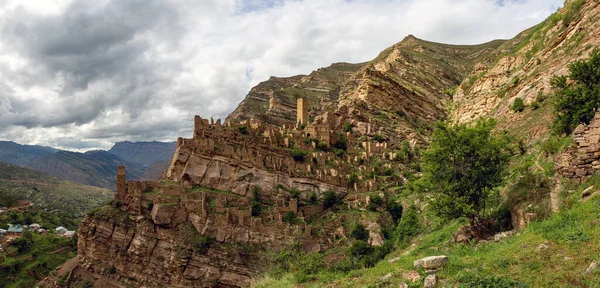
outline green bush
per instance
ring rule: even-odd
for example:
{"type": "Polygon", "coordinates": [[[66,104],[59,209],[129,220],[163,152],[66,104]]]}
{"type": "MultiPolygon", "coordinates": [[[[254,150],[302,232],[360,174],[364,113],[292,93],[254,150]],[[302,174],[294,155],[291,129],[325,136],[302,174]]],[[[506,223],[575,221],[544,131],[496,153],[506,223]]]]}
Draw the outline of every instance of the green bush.
{"type": "Polygon", "coordinates": [[[300,161],[304,161],[307,155],[307,152],[299,149],[294,149],[292,152],[292,156],[294,160],[300,162],[300,161]]]}
{"type": "Polygon", "coordinates": [[[367,209],[371,211],[376,211],[378,207],[381,207],[385,202],[382,197],[376,194],[374,194],[370,196],[370,203],[368,204],[367,209]]]}
{"type": "Polygon", "coordinates": [[[397,226],[400,219],[401,219],[403,211],[403,207],[399,203],[394,200],[388,200],[387,204],[386,205],[386,209],[390,214],[395,225],[397,226]]]}
{"type": "Polygon", "coordinates": [[[535,101],[531,103],[530,106],[531,109],[534,110],[538,109],[540,107],[540,103],[536,101],[535,101]]]}
{"type": "Polygon", "coordinates": [[[416,235],[421,231],[422,227],[419,219],[418,210],[415,205],[411,205],[403,215],[396,229],[396,234],[398,241],[402,242],[406,242],[412,237],[416,235]]]}
{"type": "Polygon", "coordinates": [[[334,191],[330,190],[327,190],[323,195],[323,205],[325,209],[330,208],[334,206],[338,203],[338,200],[336,196],[334,191]]]}
{"type": "Polygon", "coordinates": [[[318,202],[318,198],[316,192],[312,191],[311,191],[308,196],[308,199],[307,199],[309,203],[314,204],[318,202]]]}
{"type": "Polygon", "coordinates": [[[380,134],[375,134],[373,137],[374,140],[380,143],[384,142],[385,140],[384,136],[383,136],[380,134]]]}
{"type": "Polygon", "coordinates": [[[341,134],[338,134],[338,139],[334,142],[333,147],[336,149],[345,150],[343,151],[347,150],[347,141],[346,137],[343,133],[339,133],[341,134]]]}
{"type": "Polygon", "coordinates": [[[296,224],[299,220],[297,217],[297,215],[292,211],[287,211],[282,218],[282,221],[285,222],[292,224],[296,224]]]}
{"type": "Polygon", "coordinates": [[[513,103],[511,107],[511,110],[515,112],[522,112],[525,108],[525,106],[523,100],[520,98],[516,98],[513,103]]]}
{"type": "Polygon", "coordinates": [[[261,188],[258,186],[253,186],[252,189],[253,198],[251,204],[251,215],[254,216],[258,216],[260,215],[262,211],[262,207],[260,203],[261,193],[261,188]]]}
{"type": "Polygon", "coordinates": [[[346,132],[351,132],[352,130],[352,124],[349,122],[345,122],[343,127],[343,131],[346,132]]]}
{"type": "Polygon", "coordinates": [[[357,183],[359,179],[358,175],[356,173],[352,172],[352,173],[348,175],[348,182],[350,187],[353,187],[355,183],[357,183]]]}
{"type": "Polygon", "coordinates": [[[290,198],[294,198],[298,199],[300,195],[300,191],[299,190],[294,188],[290,188],[289,191],[290,198]]]}
{"type": "Polygon", "coordinates": [[[369,233],[361,223],[357,223],[354,228],[351,232],[350,236],[355,239],[358,240],[368,241],[369,237],[369,233]]]}
{"type": "Polygon", "coordinates": [[[541,143],[541,149],[544,153],[544,154],[548,156],[551,155],[555,155],[559,153],[562,149],[570,144],[571,138],[569,137],[565,137],[565,138],[553,135],[551,135],[546,140],[541,143]]]}
{"type": "Polygon", "coordinates": [[[248,127],[245,125],[241,125],[243,126],[239,126],[238,129],[239,133],[245,135],[249,134],[248,133],[248,127]]]}

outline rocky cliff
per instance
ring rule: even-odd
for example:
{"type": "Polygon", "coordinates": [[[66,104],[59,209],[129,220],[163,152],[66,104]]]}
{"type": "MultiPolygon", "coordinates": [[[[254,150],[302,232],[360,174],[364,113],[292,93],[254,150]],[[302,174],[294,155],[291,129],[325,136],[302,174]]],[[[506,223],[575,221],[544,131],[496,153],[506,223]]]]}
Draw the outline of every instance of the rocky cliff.
{"type": "Polygon", "coordinates": [[[519,136],[531,140],[539,139],[548,135],[548,125],[552,118],[552,109],[550,101],[544,101],[553,92],[549,80],[555,75],[564,75],[568,73],[568,64],[580,59],[587,58],[592,50],[600,45],[600,23],[597,18],[600,13],[600,3],[596,1],[568,1],[565,6],[543,22],[525,31],[499,47],[498,58],[491,62],[477,64],[457,89],[450,118],[458,123],[465,123],[482,116],[499,119],[500,128],[507,128],[519,136]],[[521,113],[516,113],[509,109],[517,98],[521,98],[528,107],[521,113]]]}

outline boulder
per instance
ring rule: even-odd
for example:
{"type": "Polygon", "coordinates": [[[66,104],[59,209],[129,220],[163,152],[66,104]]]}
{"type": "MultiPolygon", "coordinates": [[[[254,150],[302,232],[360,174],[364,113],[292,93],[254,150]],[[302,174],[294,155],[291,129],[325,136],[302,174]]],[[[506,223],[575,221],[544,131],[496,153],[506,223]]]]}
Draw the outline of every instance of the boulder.
{"type": "Polygon", "coordinates": [[[420,281],[421,277],[421,275],[416,271],[412,270],[403,274],[403,278],[413,283],[416,283],[420,281]]]}
{"type": "Polygon", "coordinates": [[[427,276],[424,281],[424,288],[432,288],[437,287],[438,278],[437,275],[433,274],[427,276]]]}
{"type": "Polygon", "coordinates": [[[405,283],[403,282],[399,284],[398,288],[409,288],[409,286],[405,283]]]}
{"type": "Polygon", "coordinates": [[[413,264],[414,264],[415,269],[421,268],[421,267],[427,270],[437,269],[440,268],[444,267],[447,263],[448,261],[448,257],[444,255],[439,255],[441,256],[432,256],[424,258],[417,260],[415,260],[413,264]]]}
{"type": "Polygon", "coordinates": [[[377,286],[380,286],[385,284],[389,284],[390,281],[393,275],[392,273],[389,273],[379,278],[377,282],[377,286]]]}

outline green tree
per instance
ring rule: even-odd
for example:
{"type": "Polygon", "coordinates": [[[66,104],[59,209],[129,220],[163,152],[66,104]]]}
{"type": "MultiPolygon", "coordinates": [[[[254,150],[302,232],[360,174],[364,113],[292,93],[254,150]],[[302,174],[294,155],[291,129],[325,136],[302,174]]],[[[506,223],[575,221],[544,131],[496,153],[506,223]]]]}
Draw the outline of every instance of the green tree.
{"type": "Polygon", "coordinates": [[[338,201],[334,191],[330,190],[327,190],[323,195],[323,204],[324,208],[328,208],[332,207],[336,205],[338,201]]]}
{"type": "Polygon", "coordinates": [[[292,152],[292,156],[295,161],[304,161],[305,157],[307,156],[307,152],[299,149],[294,149],[292,152]]]}
{"type": "Polygon", "coordinates": [[[569,65],[569,73],[568,78],[565,76],[556,76],[551,79],[551,86],[557,90],[554,98],[555,116],[553,123],[553,132],[559,135],[563,133],[569,134],[574,130],[576,126],[582,123],[589,124],[593,118],[600,105],[600,50],[596,49],[588,60],[580,60],[569,65]]]}
{"type": "Polygon", "coordinates": [[[438,122],[433,132],[431,144],[428,150],[423,154],[423,183],[434,195],[432,202],[432,211],[446,220],[465,216],[474,224],[480,217],[485,208],[486,199],[492,190],[503,183],[511,156],[510,141],[506,133],[496,136],[491,133],[497,123],[492,119],[480,119],[472,126],[462,125],[450,126],[442,122],[438,122]]]}
{"type": "Polygon", "coordinates": [[[396,229],[396,234],[400,242],[408,240],[411,237],[416,235],[421,231],[422,227],[418,215],[418,210],[415,205],[411,205],[403,215],[396,229]]]}
{"type": "Polygon", "coordinates": [[[355,239],[357,240],[361,240],[366,241],[369,239],[369,233],[361,223],[358,223],[351,232],[350,236],[355,239]]]}

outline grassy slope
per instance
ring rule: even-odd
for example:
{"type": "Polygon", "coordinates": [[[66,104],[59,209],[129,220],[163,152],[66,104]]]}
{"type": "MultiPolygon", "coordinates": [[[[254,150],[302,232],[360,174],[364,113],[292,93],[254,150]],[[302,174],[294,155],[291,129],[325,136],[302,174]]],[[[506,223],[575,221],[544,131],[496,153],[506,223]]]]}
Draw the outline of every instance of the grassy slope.
{"type": "Polygon", "coordinates": [[[9,245],[6,254],[0,255],[0,287],[12,288],[23,287],[35,287],[38,282],[66,261],[76,256],[76,238],[66,239],[57,237],[52,234],[43,236],[32,232],[32,237],[30,247],[19,253],[16,247],[9,245]]]}
{"type": "MultiPolygon", "coordinates": [[[[302,287],[325,287],[333,285],[337,287],[363,287],[374,286],[380,277],[389,273],[394,274],[390,283],[408,282],[402,278],[402,274],[413,269],[413,261],[427,256],[444,254],[449,257],[449,265],[437,274],[446,284],[461,284],[466,285],[475,278],[497,276],[522,282],[532,287],[597,287],[600,271],[596,270],[589,275],[584,271],[593,259],[600,259],[600,238],[596,237],[600,232],[600,225],[595,225],[591,222],[600,218],[600,197],[596,197],[585,203],[576,202],[570,209],[555,214],[549,219],[532,224],[513,237],[497,242],[482,243],[475,246],[462,244],[448,244],[453,232],[464,223],[457,221],[424,234],[412,241],[419,244],[412,252],[408,247],[400,248],[388,255],[386,260],[400,257],[397,262],[382,261],[372,268],[352,271],[348,273],[322,272],[315,281],[302,284],[302,287]]],[[[281,279],[265,278],[255,283],[254,287],[295,287],[293,275],[287,274],[281,279]]],[[[582,183],[571,197],[575,199],[587,185],[582,183]]],[[[422,282],[415,284],[410,283],[411,287],[422,287],[422,282]]],[[[600,177],[589,179],[589,182],[598,182],[600,177]]]]}
{"type": "Polygon", "coordinates": [[[81,214],[109,200],[112,195],[111,191],[105,189],[83,185],[63,180],[44,173],[13,165],[0,162],[0,197],[6,199],[10,197],[19,200],[30,200],[34,202],[36,206],[51,209],[56,209],[73,213],[81,214]]]}

